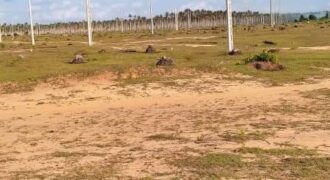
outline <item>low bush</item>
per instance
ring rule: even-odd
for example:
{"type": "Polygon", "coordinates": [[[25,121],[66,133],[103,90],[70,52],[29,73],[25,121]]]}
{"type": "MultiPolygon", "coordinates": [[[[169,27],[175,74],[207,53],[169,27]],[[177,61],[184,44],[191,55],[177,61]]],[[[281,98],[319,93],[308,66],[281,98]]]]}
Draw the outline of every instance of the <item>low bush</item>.
{"type": "Polygon", "coordinates": [[[247,64],[254,62],[268,62],[277,63],[278,61],[276,56],[272,53],[266,52],[262,52],[262,53],[252,56],[246,59],[245,59],[244,63],[247,64]]]}

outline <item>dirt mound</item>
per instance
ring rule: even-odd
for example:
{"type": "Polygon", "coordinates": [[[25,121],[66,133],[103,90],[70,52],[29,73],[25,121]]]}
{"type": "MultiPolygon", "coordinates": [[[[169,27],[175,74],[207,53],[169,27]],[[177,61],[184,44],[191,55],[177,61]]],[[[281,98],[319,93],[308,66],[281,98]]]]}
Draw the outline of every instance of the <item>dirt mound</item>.
{"type": "Polygon", "coordinates": [[[156,66],[170,66],[174,65],[174,60],[168,57],[164,56],[160,58],[159,58],[156,64],[156,66]]]}
{"type": "Polygon", "coordinates": [[[102,49],[97,52],[100,54],[106,53],[106,50],[104,49],[102,49]]]}
{"type": "Polygon", "coordinates": [[[280,26],[279,29],[281,31],[286,30],[286,27],[282,26],[280,26]]]}
{"type": "Polygon", "coordinates": [[[272,41],[264,40],[266,41],[263,41],[264,44],[269,45],[274,45],[278,44],[272,41]]]}
{"type": "Polygon", "coordinates": [[[148,46],[145,52],[148,53],[155,53],[156,52],[155,48],[151,45],[148,45],[148,46]]]}
{"type": "Polygon", "coordinates": [[[243,53],[238,49],[234,49],[233,51],[229,52],[229,55],[240,55],[243,53]]]}
{"type": "Polygon", "coordinates": [[[84,59],[85,58],[81,55],[76,55],[74,59],[69,63],[72,64],[81,64],[85,62],[84,59]]]}
{"type": "Polygon", "coordinates": [[[268,71],[279,71],[284,69],[284,66],[276,63],[270,62],[253,62],[252,65],[255,69],[259,70],[268,71]]]}

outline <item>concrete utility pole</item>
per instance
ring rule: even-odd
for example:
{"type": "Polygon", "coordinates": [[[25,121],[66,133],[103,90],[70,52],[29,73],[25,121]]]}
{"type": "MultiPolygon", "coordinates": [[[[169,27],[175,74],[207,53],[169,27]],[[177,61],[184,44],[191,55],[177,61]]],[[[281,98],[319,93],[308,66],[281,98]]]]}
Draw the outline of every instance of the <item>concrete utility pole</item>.
{"type": "Polygon", "coordinates": [[[188,15],[188,29],[191,29],[191,12],[189,10],[188,15]]]}
{"type": "Polygon", "coordinates": [[[233,52],[234,50],[234,45],[233,38],[234,40],[233,33],[233,28],[232,11],[232,1],[230,0],[226,0],[227,12],[227,19],[228,35],[228,48],[229,52],[233,52]]]}
{"type": "Polygon", "coordinates": [[[91,46],[93,45],[92,34],[92,26],[91,13],[90,4],[90,0],[86,0],[86,16],[87,20],[88,32],[88,45],[91,46]]]}
{"type": "Polygon", "coordinates": [[[121,31],[123,34],[124,30],[124,19],[119,20],[121,21],[121,31]]]}
{"type": "Polygon", "coordinates": [[[151,33],[154,34],[154,24],[153,13],[152,4],[152,0],[149,0],[150,10],[151,25],[151,33]]]}
{"type": "Polygon", "coordinates": [[[30,21],[31,32],[31,36],[32,46],[35,46],[35,42],[34,31],[33,19],[32,15],[32,11],[31,0],[29,0],[29,7],[30,21]]]}
{"type": "Polygon", "coordinates": [[[177,32],[179,29],[179,15],[177,9],[175,9],[175,26],[177,32]]]}
{"type": "Polygon", "coordinates": [[[273,20],[275,20],[274,16],[273,7],[273,0],[270,0],[270,19],[271,27],[274,27],[275,25],[275,21],[273,20]]]}
{"type": "Polygon", "coordinates": [[[0,43],[2,43],[3,42],[2,37],[2,24],[0,24],[0,43]]]}

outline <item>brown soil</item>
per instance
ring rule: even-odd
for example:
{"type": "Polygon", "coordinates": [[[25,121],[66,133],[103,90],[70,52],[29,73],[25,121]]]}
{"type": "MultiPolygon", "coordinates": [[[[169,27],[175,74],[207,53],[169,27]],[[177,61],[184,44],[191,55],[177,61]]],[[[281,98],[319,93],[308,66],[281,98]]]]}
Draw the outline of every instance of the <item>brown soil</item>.
{"type": "Polygon", "coordinates": [[[188,154],[197,155],[209,152],[231,152],[245,144],[248,147],[274,148],[286,145],[316,149],[323,154],[330,154],[329,100],[322,101],[304,97],[302,93],[330,87],[330,80],[323,80],[313,84],[288,85],[275,87],[269,87],[241,76],[235,76],[233,80],[223,76],[210,74],[193,79],[184,79],[166,82],[121,86],[105,75],[81,81],[67,80],[65,87],[50,86],[49,84],[40,84],[34,91],[15,94],[0,94],[0,179],[28,179],[53,178],[66,179],[76,172],[76,179],[83,178],[83,173],[91,171],[95,174],[111,174],[113,169],[115,176],[122,179],[153,177],[160,179],[168,179],[176,177],[180,173],[177,168],[171,165],[168,161],[188,154]],[[226,133],[236,133],[241,131],[250,132],[273,132],[263,140],[250,139],[245,142],[239,142],[225,137],[226,133]]]}

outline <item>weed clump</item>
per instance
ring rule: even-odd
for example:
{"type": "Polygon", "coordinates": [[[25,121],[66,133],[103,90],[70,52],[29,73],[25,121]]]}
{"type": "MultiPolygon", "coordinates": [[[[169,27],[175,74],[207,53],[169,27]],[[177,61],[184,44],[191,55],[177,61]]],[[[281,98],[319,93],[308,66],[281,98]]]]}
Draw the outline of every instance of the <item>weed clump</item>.
{"type": "Polygon", "coordinates": [[[263,52],[261,53],[248,58],[243,62],[246,64],[247,64],[255,62],[266,62],[277,63],[278,61],[277,57],[274,54],[266,52],[263,52]]]}
{"type": "Polygon", "coordinates": [[[265,51],[261,53],[253,56],[249,58],[245,59],[244,64],[252,64],[253,67],[258,70],[269,71],[276,71],[283,70],[285,66],[278,64],[278,60],[276,56],[272,53],[266,52],[265,51]]]}

